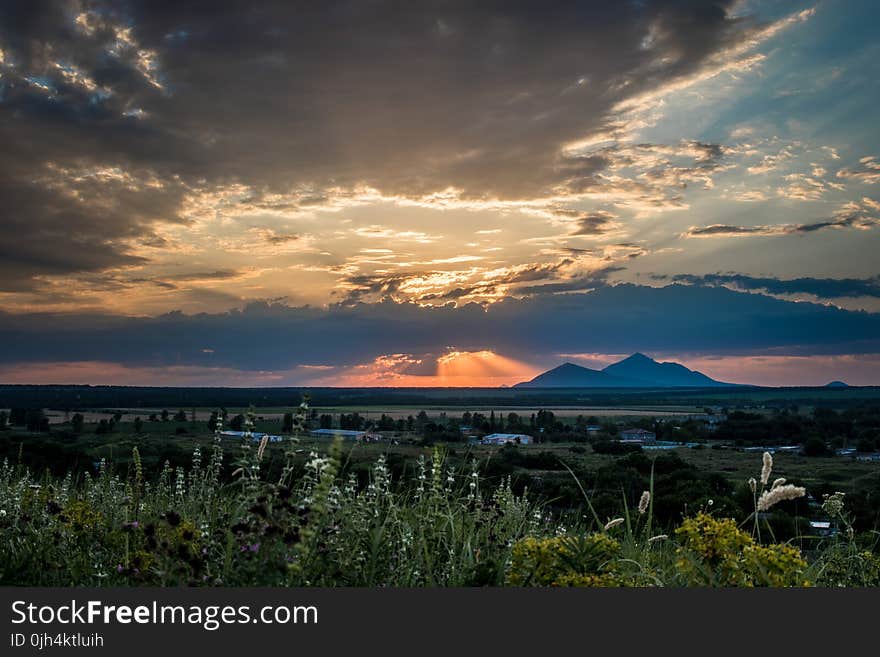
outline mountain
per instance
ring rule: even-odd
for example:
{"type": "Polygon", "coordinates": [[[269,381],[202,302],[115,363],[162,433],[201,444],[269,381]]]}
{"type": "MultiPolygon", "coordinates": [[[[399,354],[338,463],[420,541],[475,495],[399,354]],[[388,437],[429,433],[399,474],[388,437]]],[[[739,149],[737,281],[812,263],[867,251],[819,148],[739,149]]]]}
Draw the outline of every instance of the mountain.
{"type": "Polygon", "coordinates": [[[566,363],[541,374],[529,381],[516,384],[516,388],[545,388],[549,387],[584,388],[605,388],[628,387],[636,388],[679,387],[714,387],[734,385],[716,381],[699,372],[691,370],[677,363],[668,362],[660,363],[640,353],[636,353],[629,357],[600,370],[595,370],[570,363],[566,363]]]}
{"type": "Polygon", "coordinates": [[[699,372],[691,370],[680,364],[672,362],[660,363],[640,353],[636,353],[625,359],[608,366],[601,371],[617,377],[647,382],[651,385],[662,387],[714,387],[731,385],[716,381],[699,372]]]}
{"type": "Polygon", "coordinates": [[[635,382],[620,378],[602,371],[592,369],[570,363],[566,363],[543,373],[528,382],[517,383],[514,387],[518,388],[545,387],[578,388],[583,387],[594,387],[598,388],[611,387],[632,387],[641,385],[635,382]]]}
{"type": "Polygon", "coordinates": [[[830,382],[823,387],[830,388],[848,388],[849,385],[842,381],[837,380],[830,382]]]}

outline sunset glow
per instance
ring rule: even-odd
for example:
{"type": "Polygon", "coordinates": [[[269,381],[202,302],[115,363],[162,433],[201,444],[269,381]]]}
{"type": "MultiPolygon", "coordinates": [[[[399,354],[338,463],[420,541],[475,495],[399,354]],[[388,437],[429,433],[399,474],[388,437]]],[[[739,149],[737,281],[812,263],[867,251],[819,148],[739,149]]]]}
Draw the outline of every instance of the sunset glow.
{"type": "Polygon", "coordinates": [[[235,384],[507,386],[560,362],[559,355],[645,352],[703,365],[719,377],[750,382],[821,382],[827,364],[836,379],[880,383],[880,135],[876,128],[880,57],[875,32],[880,6],[867,0],[572,3],[476,7],[475,3],[323,3],[303,15],[294,4],[234,4],[220,12],[185,5],[73,0],[0,13],[0,191],[6,240],[0,246],[0,374],[3,382],[211,382],[235,384]]]}

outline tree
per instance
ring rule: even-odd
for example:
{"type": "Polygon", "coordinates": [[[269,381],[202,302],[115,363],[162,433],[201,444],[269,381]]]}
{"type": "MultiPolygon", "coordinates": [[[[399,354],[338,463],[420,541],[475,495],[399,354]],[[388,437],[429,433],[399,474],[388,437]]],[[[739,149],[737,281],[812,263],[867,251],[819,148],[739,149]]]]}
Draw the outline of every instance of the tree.
{"type": "Polygon", "coordinates": [[[187,420],[187,416],[185,411],[181,409],[176,412],[176,413],[174,417],[174,421],[177,422],[186,422],[187,420]]]}
{"type": "Polygon", "coordinates": [[[812,436],[806,441],[803,448],[803,452],[805,456],[813,457],[830,455],[830,451],[827,446],[824,440],[816,436],[812,436]]]}
{"type": "Polygon", "coordinates": [[[33,432],[48,432],[49,428],[49,422],[42,409],[28,409],[25,420],[25,425],[27,430],[33,432]]]}
{"type": "Polygon", "coordinates": [[[322,429],[332,429],[333,420],[332,415],[328,414],[322,414],[319,419],[319,427],[322,429]]]}
{"type": "Polygon", "coordinates": [[[121,422],[123,415],[121,412],[118,411],[113,414],[113,419],[115,423],[117,423],[121,422]]]}
{"type": "Polygon", "coordinates": [[[167,409],[163,409],[161,413],[161,420],[164,422],[168,421],[169,417],[169,413],[167,409]]]}
{"type": "Polygon", "coordinates": [[[230,420],[229,425],[232,430],[237,431],[241,431],[243,427],[244,423],[244,415],[240,414],[237,414],[230,420]]]}
{"type": "Polygon", "coordinates": [[[290,412],[286,412],[283,417],[282,426],[282,432],[287,433],[291,433],[293,430],[293,414],[290,412]]]}
{"type": "Polygon", "coordinates": [[[158,417],[156,413],[151,413],[148,418],[150,422],[156,422],[158,421],[158,417]]]}
{"type": "Polygon", "coordinates": [[[12,408],[10,412],[9,419],[9,424],[13,426],[26,426],[27,416],[28,410],[24,408],[12,408]]]}
{"type": "Polygon", "coordinates": [[[216,431],[217,425],[218,415],[217,411],[213,411],[211,414],[207,424],[209,431],[213,432],[216,431]]]}
{"type": "Polygon", "coordinates": [[[136,417],[134,420],[133,427],[134,425],[134,430],[136,433],[140,433],[142,431],[143,427],[143,421],[140,417],[136,417]]]}
{"type": "Polygon", "coordinates": [[[0,411],[0,430],[6,430],[8,423],[8,413],[5,411],[0,411]]]}
{"type": "Polygon", "coordinates": [[[82,433],[84,426],[84,416],[80,413],[75,413],[72,417],[71,421],[71,425],[72,431],[76,434],[82,433]]]}

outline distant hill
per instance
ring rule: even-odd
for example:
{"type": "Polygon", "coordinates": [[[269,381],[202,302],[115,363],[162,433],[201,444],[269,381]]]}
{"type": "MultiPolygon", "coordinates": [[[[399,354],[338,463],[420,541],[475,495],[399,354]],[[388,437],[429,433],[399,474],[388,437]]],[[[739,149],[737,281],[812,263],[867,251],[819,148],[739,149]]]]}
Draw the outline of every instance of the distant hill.
{"type": "Polygon", "coordinates": [[[842,381],[836,380],[828,383],[823,387],[830,388],[846,388],[851,387],[846,383],[842,381]]]}
{"type": "Polygon", "coordinates": [[[559,366],[541,374],[529,381],[516,384],[515,388],[539,388],[554,387],[567,388],[590,387],[602,388],[623,387],[637,387],[646,385],[617,377],[604,371],[596,370],[570,363],[565,363],[559,366]]]}
{"type": "Polygon", "coordinates": [[[714,380],[699,372],[691,370],[680,364],[672,362],[666,362],[660,363],[641,353],[636,353],[625,359],[608,366],[602,371],[618,377],[648,382],[653,385],[664,387],[711,387],[732,385],[714,380]]]}
{"type": "Polygon", "coordinates": [[[520,383],[514,386],[520,388],[534,388],[557,387],[576,388],[580,387],[591,388],[637,387],[646,388],[669,387],[724,387],[734,385],[717,381],[699,372],[691,370],[677,363],[669,362],[660,363],[640,353],[636,353],[599,371],[569,363],[564,364],[541,374],[529,381],[520,383]]]}

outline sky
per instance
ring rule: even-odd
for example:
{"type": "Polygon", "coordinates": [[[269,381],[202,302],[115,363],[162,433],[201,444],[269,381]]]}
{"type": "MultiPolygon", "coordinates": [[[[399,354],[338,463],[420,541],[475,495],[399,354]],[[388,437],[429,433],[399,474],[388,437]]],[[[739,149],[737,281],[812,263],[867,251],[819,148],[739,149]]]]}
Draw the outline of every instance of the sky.
{"type": "Polygon", "coordinates": [[[512,386],[564,361],[599,368],[636,351],[685,364],[720,380],[767,385],[880,384],[880,133],[875,124],[880,95],[880,5],[870,0],[634,0],[627,2],[478,1],[212,2],[27,1],[0,3],[0,382],[184,385],[512,386]]]}

